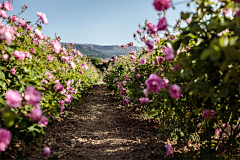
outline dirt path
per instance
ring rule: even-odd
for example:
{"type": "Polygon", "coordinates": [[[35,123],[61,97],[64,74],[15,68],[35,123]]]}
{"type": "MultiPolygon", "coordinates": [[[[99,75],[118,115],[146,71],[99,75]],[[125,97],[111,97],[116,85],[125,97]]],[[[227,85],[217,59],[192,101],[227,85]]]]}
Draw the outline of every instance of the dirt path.
{"type": "MultiPolygon", "coordinates": [[[[49,159],[66,159],[70,160],[75,159],[91,160],[98,159],[96,160],[135,159],[139,160],[144,159],[157,159],[162,158],[154,152],[154,148],[155,144],[157,131],[156,126],[154,129],[154,122],[151,121],[120,107],[121,103],[111,93],[104,85],[99,85],[93,87],[87,94],[83,96],[83,101],[86,103],[81,103],[71,109],[67,118],[59,118],[49,125],[46,131],[48,135],[43,140],[43,145],[36,144],[31,150],[25,150],[24,156],[28,159],[42,159],[42,152],[38,151],[45,146],[50,146],[51,152],[49,159]]],[[[161,145],[164,149],[164,144],[161,145]]]]}

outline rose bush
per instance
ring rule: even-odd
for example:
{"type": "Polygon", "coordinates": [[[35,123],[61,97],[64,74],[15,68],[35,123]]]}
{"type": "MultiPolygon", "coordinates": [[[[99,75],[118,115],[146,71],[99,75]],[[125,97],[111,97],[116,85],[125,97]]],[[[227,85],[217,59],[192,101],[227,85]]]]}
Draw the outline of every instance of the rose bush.
{"type": "MultiPolygon", "coordinates": [[[[239,79],[239,60],[240,42],[239,35],[240,30],[239,26],[240,20],[239,12],[240,6],[239,1],[225,0],[217,2],[206,0],[192,0],[196,5],[196,12],[191,12],[181,13],[181,17],[173,29],[177,34],[170,34],[165,17],[160,17],[157,26],[157,32],[155,32],[154,24],[146,21],[145,25],[139,28],[134,35],[135,39],[145,45],[140,51],[128,51],[128,55],[123,57],[118,56],[111,64],[106,72],[104,78],[110,89],[115,91],[122,98],[125,105],[146,115],[160,120],[160,125],[159,130],[173,140],[176,140],[178,144],[184,144],[188,149],[187,154],[192,158],[212,159],[217,158],[229,159],[237,155],[237,149],[240,143],[239,102],[239,94],[240,90],[239,79]],[[125,90],[123,95],[120,89],[116,84],[120,84],[125,90]],[[132,62],[131,57],[133,52],[136,60],[132,62]],[[231,15],[225,10],[232,10],[231,15]],[[187,144],[195,143],[194,147],[187,144]],[[130,78],[125,80],[126,75],[130,78]],[[153,45],[148,42],[155,42],[153,45]],[[146,89],[150,90],[146,93],[146,89]]],[[[174,4],[167,0],[154,0],[153,4],[156,10],[167,14],[166,10],[174,4]]],[[[161,154],[172,155],[174,146],[166,145],[167,152],[161,154]]]]}
{"type": "MultiPolygon", "coordinates": [[[[11,3],[7,1],[0,5],[0,14],[1,18],[0,29],[0,48],[2,55],[0,61],[0,114],[1,118],[0,139],[0,151],[5,151],[10,143],[10,139],[18,139],[27,144],[34,139],[39,141],[40,134],[45,134],[44,129],[52,119],[58,116],[64,109],[74,105],[74,99],[79,99],[83,93],[87,91],[91,84],[95,83],[98,78],[97,72],[94,66],[78,51],[74,48],[73,44],[62,46],[60,43],[61,38],[57,36],[54,40],[46,36],[41,33],[42,25],[49,23],[45,13],[38,12],[39,19],[33,26],[30,22],[20,18],[20,14],[24,12],[28,7],[24,5],[21,12],[17,15],[7,16],[8,12],[13,10],[11,3]]],[[[50,148],[44,150],[44,157],[49,156],[50,148]]]]}

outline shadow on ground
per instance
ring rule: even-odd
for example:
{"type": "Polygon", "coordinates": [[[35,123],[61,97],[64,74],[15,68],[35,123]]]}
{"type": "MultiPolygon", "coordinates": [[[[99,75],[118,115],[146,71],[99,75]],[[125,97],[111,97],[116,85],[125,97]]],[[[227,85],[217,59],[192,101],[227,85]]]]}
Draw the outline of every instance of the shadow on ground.
{"type": "MultiPolygon", "coordinates": [[[[51,153],[48,159],[81,159],[92,160],[97,159],[101,160],[128,159],[135,159],[139,160],[144,159],[163,159],[164,157],[155,152],[156,145],[165,152],[164,144],[156,144],[156,135],[158,131],[156,125],[153,121],[146,119],[139,115],[122,108],[121,107],[122,102],[115,98],[111,92],[107,90],[106,85],[97,85],[92,88],[83,98],[84,103],[80,103],[71,108],[67,117],[65,118],[62,116],[53,121],[53,123],[49,124],[46,130],[48,136],[42,138],[43,144],[33,143],[31,149],[25,148],[23,150],[23,156],[27,159],[42,159],[42,153],[40,150],[45,146],[49,146],[51,150],[51,153]]],[[[15,158],[10,154],[5,154],[5,157],[10,159],[15,158]]]]}

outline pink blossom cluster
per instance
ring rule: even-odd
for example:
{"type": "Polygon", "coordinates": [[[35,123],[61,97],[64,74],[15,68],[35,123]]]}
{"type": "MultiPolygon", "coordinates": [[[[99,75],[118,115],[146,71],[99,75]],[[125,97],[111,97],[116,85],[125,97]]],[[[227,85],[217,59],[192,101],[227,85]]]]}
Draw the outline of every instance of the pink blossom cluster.
{"type": "Polygon", "coordinates": [[[121,82],[117,82],[118,88],[121,89],[122,87],[122,83],[121,82]]]}
{"type": "Polygon", "coordinates": [[[123,101],[124,104],[126,105],[130,104],[130,97],[126,96],[124,100],[123,101]]]}
{"type": "Polygon", "coordinates": [[[51,42],[50,42],[56,54],[60,54],[59,53],[61,50],[61,46],[59,42],[60,41],[55,40],[51,40],[51,42]]]}
{"type": "Polygon", "coordinates": [[[140,103],[146,103],[150,102],[149,98],[147,97],[145,98],[144,96],[143,98],[139,98],[140,103]]]}
{"type": "Polygon", "coordinates": [[[8,19],[14,22],[18,22],[18,16],[9,16],[8,19]]]}
{"type": "Polygon", "coordinates": [[[27,86],[26,91],[25,89],[25,94],[24,98],[25,98],[27,104],[30,104],[34,106],[38,106],[37,105],[41,99],[42,98],[41,93],[37,90],[36,89],[34,86],[27,86]]]}
{"type": "Polygon", "coordinates": [[[35,31],[35,34],[38,39],[44,39],[44,36],[38,28],[37,28],[33,31],[35,31]]]}
{"type": "Polygon", "coordinates": [[[48,61],[52,62],[54,58],[52,55],[48,55],[47,57],[48,61]]]}
{"type": "Polygon", "coordinates": [[[202,115],[203,119],[209,120],[210,119],[214,118],[215,116],[215,111],[211,110],[205,109],[205,111],[203,111],[202,115]]]}
{"type": "Polygon", "coordinates": [[[8,146],[10,143],[10,142],[12,135],[10,131],[4,128],[0,128],[0,152],[5,151],[8,146]]]}
{"type": "Polygon", "coordinates": [[[82,63],[82,68],[86,70],[88,70],[88,67],[86,63],[82,63]]]}
{"type": "Polygon", "coordinates": [[[168,0],[154,0],[154,3],[153,4],[156,10],[160,11],[167,10],[170,6],[170,1],[168,0]]]}
{"type": "Polygon", "coordinates": [[[126,94],[126,88],[121,88],[121,93],[120,93],[122,96],[126,94]]]}
{"type": "Polygon", "coordinates": [[[37,16],[41,18],[40,19],[43,21],[41,22],[47,25],[49,23],[47,17],[46,19],[46,14],[45,13],[37,12],[37,16]]]}
{"type": "Polygon", "coordinates": [[[44,157],[49,157],[51,151],[49,147],[44,147],[43,156],[44,157]]]}
{"type": "Polygon", "coordinates": [[[11,11],[13,10],[13,8],[10,2],[9,1],[5,1],[7,2],[3,3],[3,5],[2,5],[4,9],[4,10],[11,11]]]}
{"type": "Polygon", "coordinates": [[[6,44],[9,45],[11,44],[12,40],[16,39],[15,38],[14,34],[15,32],[15,27],[11,26],[1,26],[0,29],[0,40],[5,40],[6,44]]]}
{"type": "Polygon", "coordinates": [[[173,149],[171,145],[165,145],[165,148],[167,148],[166,155],[169,156],[173,154],[173,149]]]}
{"type": "Polygon", "coordinates": [[[146,57],[142,57],[139,62],[141,65],[147,64],[145,63],[147,62],[145,58],[146,57]]]}

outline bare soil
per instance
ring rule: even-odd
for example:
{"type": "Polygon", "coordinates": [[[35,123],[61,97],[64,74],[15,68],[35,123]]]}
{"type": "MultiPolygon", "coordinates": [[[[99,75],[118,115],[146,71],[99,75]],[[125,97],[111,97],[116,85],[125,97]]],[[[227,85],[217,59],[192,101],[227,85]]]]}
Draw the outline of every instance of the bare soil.
{"type": "MultiPolygon", "coordinates": [[[[62,115],[46,127],[47,136],[42,138],[43,144],[33,142],[30,148],[23,147],[23,157],[29,160],[42,159],[42,153],[41,149],[45,146],[50,147],[51,153],[48,159],[65,159],[70,160],[74,159],[89,160],[105,160],[126,159],[130,160],[134,159],[138,160],[155,159],[164,159],[164,155],[159,155],[155,148],[162,150],[166,154],[165,144],[157,142],[157,136],[158,131],[157,123],[150,119],[147,119],[126,109],[121,106],[122,102],[115,97],[107,88],[105,85],[96,85],[86,94],[82,98],[83,101],[71,108],[67,117],[62,115]]],[[[17,158],[16,151],[8,150],[2,155],[2,159],[13,159],[17,158]]]]}

